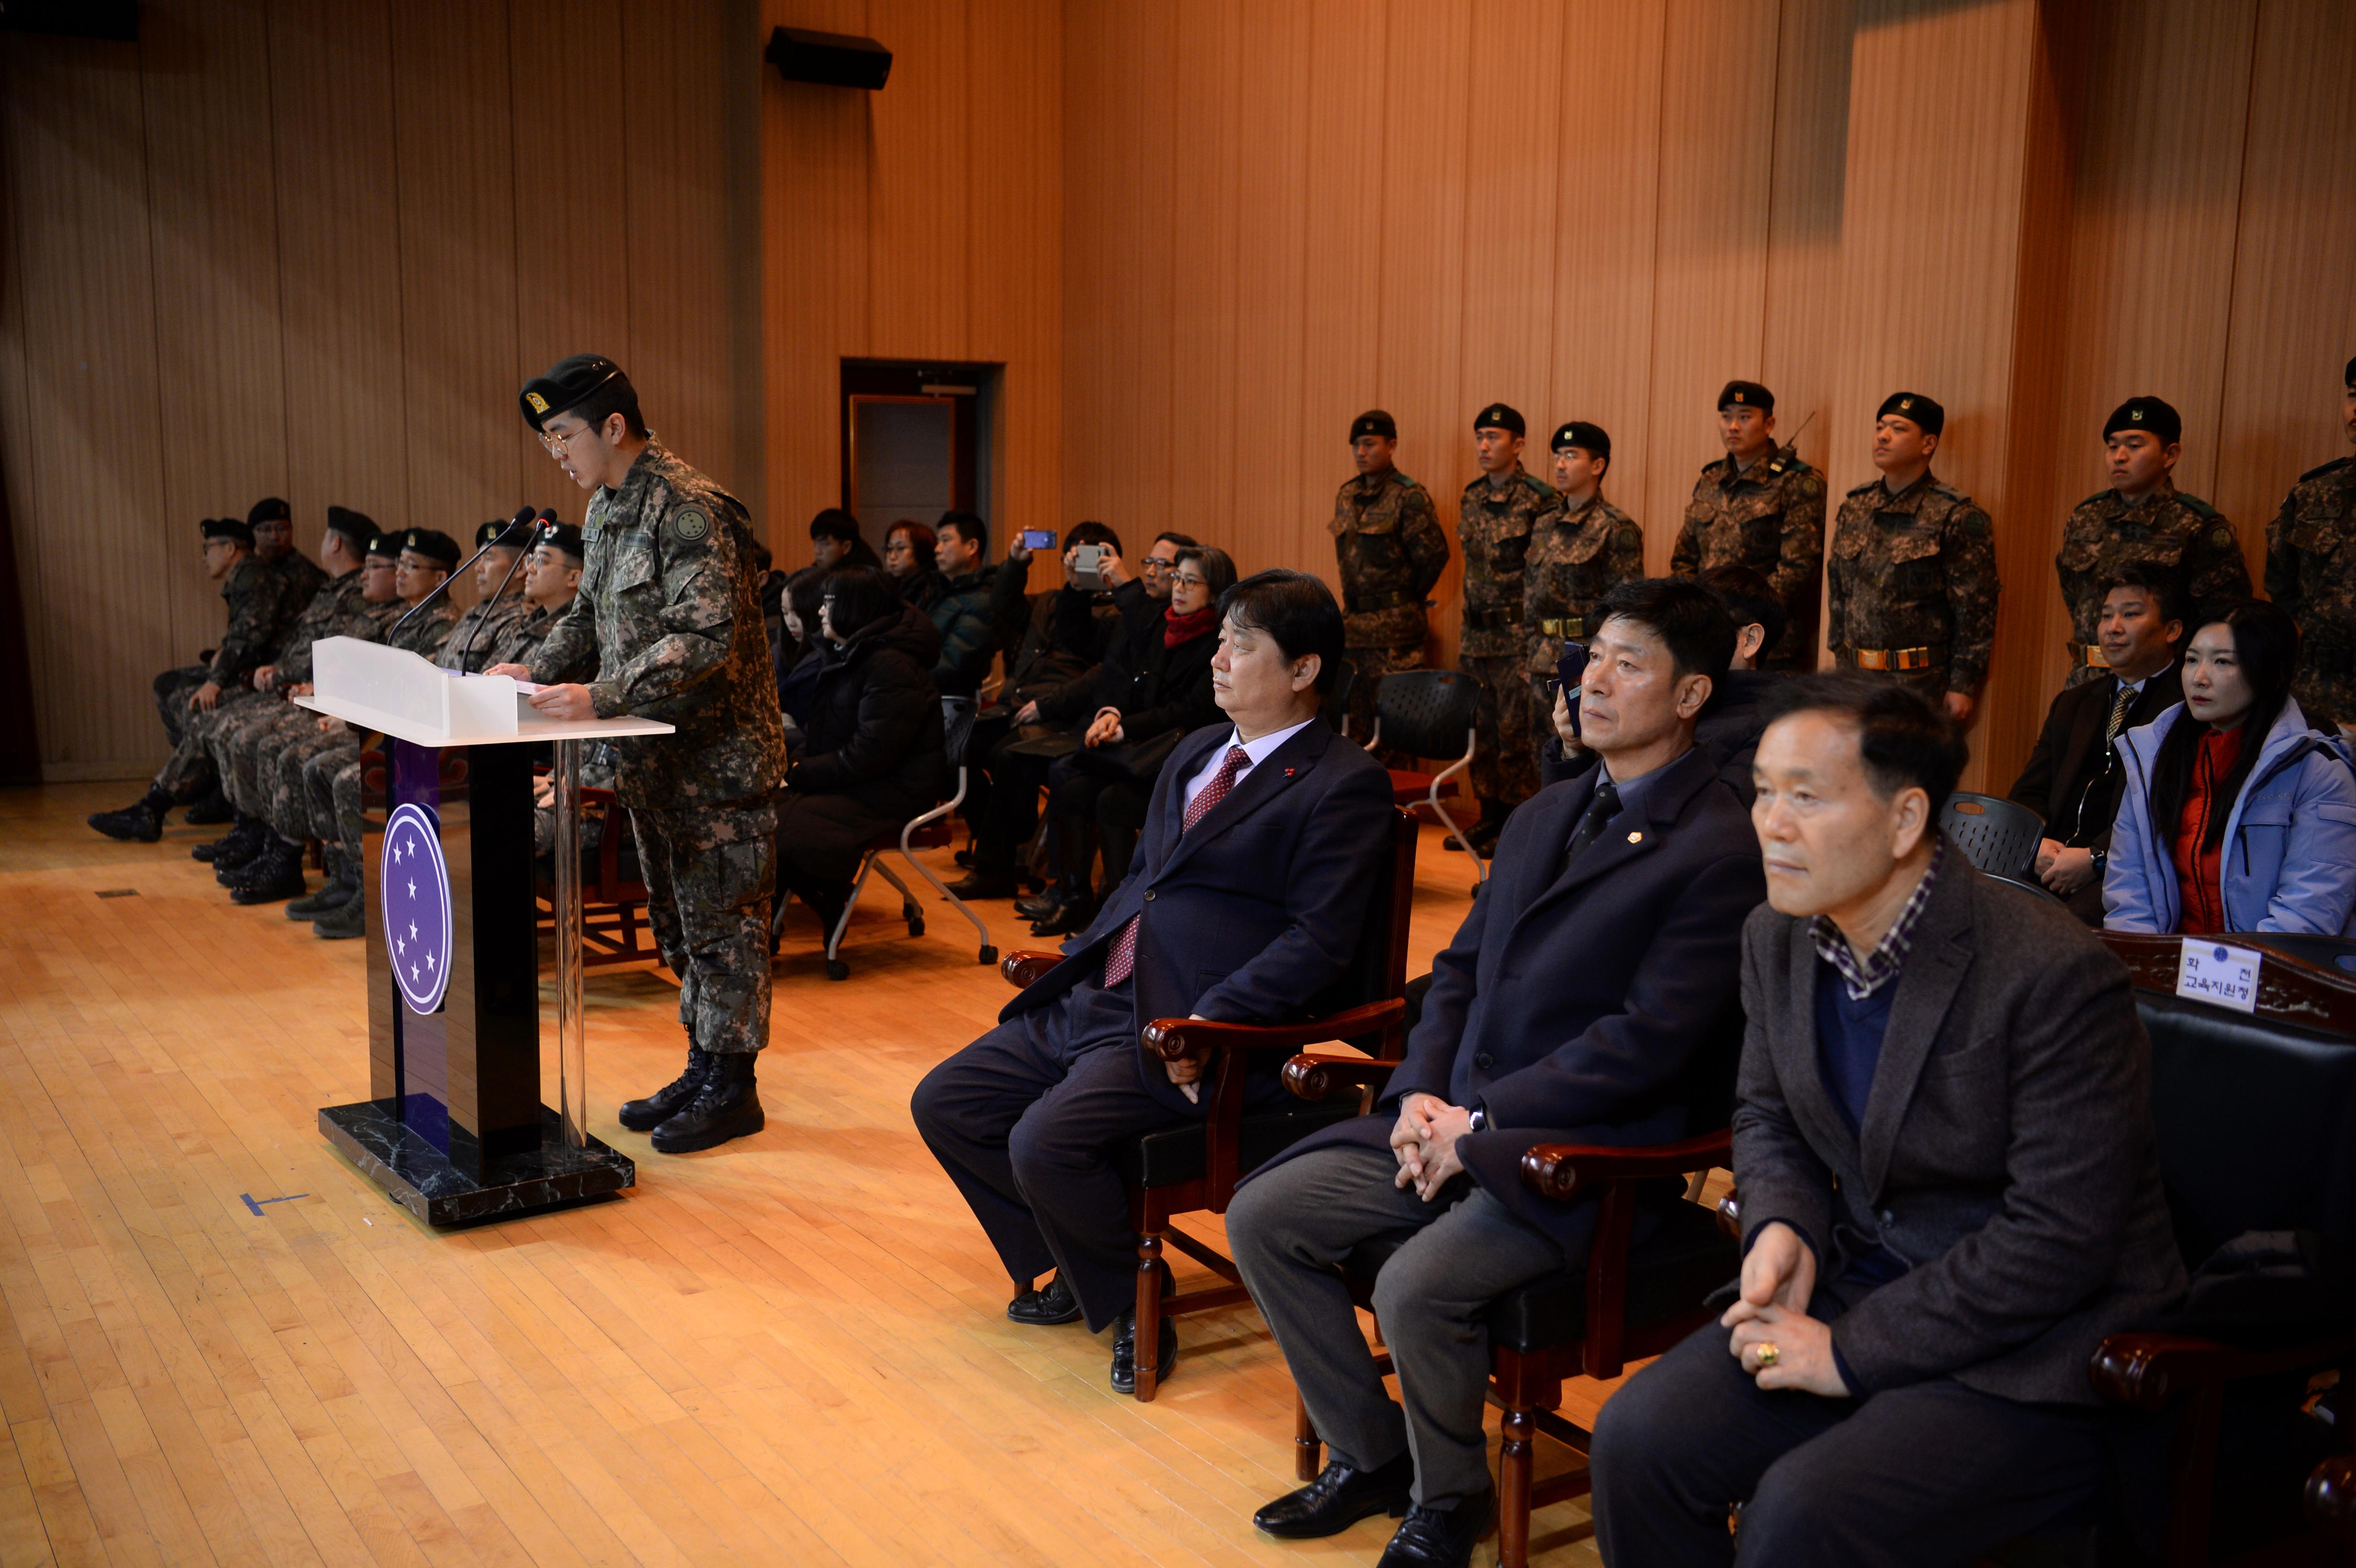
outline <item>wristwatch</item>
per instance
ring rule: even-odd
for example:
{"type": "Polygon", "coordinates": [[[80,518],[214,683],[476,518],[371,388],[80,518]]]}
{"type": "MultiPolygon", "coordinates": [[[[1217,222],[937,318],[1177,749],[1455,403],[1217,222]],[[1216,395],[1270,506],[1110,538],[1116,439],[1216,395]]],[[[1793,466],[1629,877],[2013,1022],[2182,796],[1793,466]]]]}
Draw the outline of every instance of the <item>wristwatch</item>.
{"type": "Polygon", "coordinates": [[[1476,1105],[1470,1113],[1468,1125],[1469,1131],[1477,1133],[1485,1130],[1488,1124],[1484,1106],[1476,1105]]]}
{"type": "Polygon", "coordinates": [[[2103,848],[2095,848],[2090,851],[2091,865],[2094,873],[2098,878],[2105,875],[2108,857],[2107,850],[2103,848]]]}

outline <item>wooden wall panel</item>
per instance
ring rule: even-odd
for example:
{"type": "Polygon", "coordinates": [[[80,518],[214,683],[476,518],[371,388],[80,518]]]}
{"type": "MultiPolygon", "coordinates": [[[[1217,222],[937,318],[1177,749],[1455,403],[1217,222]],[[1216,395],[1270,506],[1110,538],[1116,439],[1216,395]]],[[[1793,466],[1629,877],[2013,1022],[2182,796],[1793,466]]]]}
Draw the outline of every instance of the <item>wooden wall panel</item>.
{"type": "MultiPolygon", "coordinates": [[[[1167,166],[1176,210],[1187,215],[1182,282],[1172,302],[1172,367],[1184,393],[1174,400],[1165,429],[1176,460],[1168,486],[1168,527],[1228,549],[1239,499],[1236,485],[1236,457],[1246,438],[1237,428],[1238,215],[1240,175],[1248,155],[1235,117],[1220,114],[1199,125],[1183,157],[1173,149],[1167,166]]],[[[1176,103],[1232,103],[1237,99],[1247,30],[1242,6],[1228,0],[1192,0],[1181,12],[1173,71],[1176,103]]],[[[1144,551],[1151,532],[1140,519],[1124,519],[1119,528],[1132,559],[1144,551]]]]}
{"type": "Polygon", "coordinates": [[[1057,498],[1063,472],[1063,89],[1061,6],[1057,0],[1006,0],[971,13],[968,38],[977,104],[969,129],[977,228],[971,247],[969,354],[976,359],[1009,365],[1001,381],[999,451],[991,513],[1004,532],[1026,527],[1066,528],[1057,498]]]}
{"type": "Polygon", "coordinates": [[[959,351],[945,346],[964,344],[969,326],[969,289],[963,258],[974,240],[969,99],[982,89],[971,80],[967,50],[967,7],[923,0],[869,0],[867,29],[895,51],[891,80],[886,91],[873,96],[873,131],[870,221],[869,353],[886,357],[918,358],[959,351]]]}

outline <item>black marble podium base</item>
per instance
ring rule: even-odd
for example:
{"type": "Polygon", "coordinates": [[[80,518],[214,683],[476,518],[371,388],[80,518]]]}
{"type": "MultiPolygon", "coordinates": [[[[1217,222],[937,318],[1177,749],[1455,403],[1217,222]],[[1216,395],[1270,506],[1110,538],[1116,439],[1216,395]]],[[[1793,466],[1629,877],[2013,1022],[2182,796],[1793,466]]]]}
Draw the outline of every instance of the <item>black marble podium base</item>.
{"type": "MultiPolygon", "coordinates": [[[[635,1162],[593,1136],[578,1155],[564,1147],[559,1114],[542,1105],[540,1147],[494,1158],[481,1182],[463,1174],[444,1153],[399,1119],[399,1105],[393,1101],[367,1101],[319,1110],[322,1135],[400,1204],[432,1225],[444,1226],[540,1212],[612,1194],[635,1184],[635,1162]]],[[[469,1137],[462,1129],[452,1128],[455,1147],[469,1137]]]]}

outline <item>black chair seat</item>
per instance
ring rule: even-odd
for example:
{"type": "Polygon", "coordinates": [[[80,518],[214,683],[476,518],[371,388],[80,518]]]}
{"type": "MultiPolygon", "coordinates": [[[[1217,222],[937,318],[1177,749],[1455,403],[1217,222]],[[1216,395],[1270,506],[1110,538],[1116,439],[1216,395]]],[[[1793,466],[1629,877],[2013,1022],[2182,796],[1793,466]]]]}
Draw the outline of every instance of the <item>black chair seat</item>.
{"type": "MultiPolygon", "coordinates": [[[[1115,1163],[1129,1185],[1148,1189],[1178,1185],[1202,1178],[1206,1170],[1205,1137],[1201,1124],[1191,1125],[1145,1136],[1119,1152],[1115,1163]]],[[[1354,1119],[1358,1113],[1355,1099],[1346,1097],[1336,1103],[1308,1103],[1298,1110],[1242,1117],[1238,1150],[1238,1170],[1248,1173],[1297,1140],[1323,1127],[1354,1119]]]]}
{"type": "MultiPolygon", "coordinates": [[[[1655,1233],[1629,1251],[1624,1322],[1633,1329],[1692,1313],[1711,1294],[1738,1278],[1741,1264],[1740,1244],[1719,1231],[1712,1210],[1681,1200],[1664,1204],[1655,1233]]],[[[1511,1292],[1493,1304],[1488,1314],[1493,1343],[1526,1354],[1575,1342],[1585,1335],[1586,1271],[1583,1264],[1552,1273],[1511,1292]]],[[[1383,1264],[1403,1245],[1406,1238],[1386,1239],[1359,1245],[1345,1262],[1345,1272],[1356,1283],[1370,1285],[1383,1264]]]]}

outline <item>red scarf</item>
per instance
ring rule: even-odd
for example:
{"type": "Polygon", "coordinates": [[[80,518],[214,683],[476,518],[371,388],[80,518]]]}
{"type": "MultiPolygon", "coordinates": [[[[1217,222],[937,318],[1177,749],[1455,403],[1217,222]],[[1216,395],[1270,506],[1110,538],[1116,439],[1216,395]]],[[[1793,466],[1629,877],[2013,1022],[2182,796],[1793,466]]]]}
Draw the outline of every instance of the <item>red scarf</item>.
{"type": "Polygon", "coordinates": [[[1217,607],[1214,603],[1196,612],[1182,615],[1173,608],[1165,611],[1164,647],[1173,648],[1206,634],[1213,628],[1217,607]]]}

